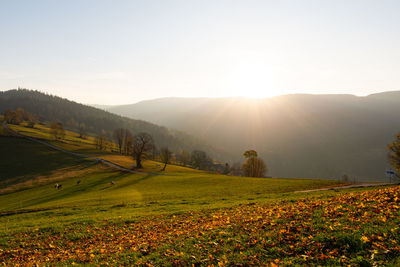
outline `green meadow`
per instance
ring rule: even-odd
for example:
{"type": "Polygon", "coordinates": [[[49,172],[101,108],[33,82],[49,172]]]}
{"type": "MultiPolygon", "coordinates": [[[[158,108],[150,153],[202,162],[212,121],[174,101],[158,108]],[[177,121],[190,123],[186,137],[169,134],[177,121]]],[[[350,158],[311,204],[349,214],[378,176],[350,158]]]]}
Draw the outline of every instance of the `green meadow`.
{"type": "MultiPolygon", "coordinates": [[[[31,227],[60,225],[81,220],[97,221],[115,219],[128,219],[155,214],[165,214],[202,209],[217,208],[258,201],[271,201],[283,194],[288,194],[294,191],[332,186],[338,182],[331,180],[301,179],[257,178],[227,176],[174,165],[168,165],[166,171],[160,173],[161,163],[149,160],[144,163],[144,171],[155,173],[154,175],[146,174],[133,174],[118,171],[95,162],[66,154],[37,143],[20,138],[2,136],[0,140],[2,149],[0,166],[2,170],[0,193],[0,213],[5,214],[14,214],[0,217],[3,227],[0,231],[27,229],[31,227]],[[54,186],[55,183],[62,184],[62,188],[57,190],[54,186]]],[[[74,132],[68,132],[64,140],[58,141],[53,140],[47,127],[40,125],[33,129],[22,126],[11,126],[14,130],[26,135],[46,140],[55,145],[74,151],[89,151],[96,155],[125,167],[129,167],[134,162],[131,157],[112,154],[108,151],[94,151],[93,137],[82,141],[74,132]]]]}
{"type": "MultiPolygon", "coordinates": [[[[22,138],[3,134],[0,138],[1,153],[0,202],[0,262],[8,266],[16,262],[29,265],[149,265],[201,266],[258,265],[272,266],[281,265],[339,265],[370,266],[383,263],[398,264],[400,233],[398,226],[400,200],[397,187],[373,188],[334,189],[341,184],[333,180],[311,179],[255,178],[223,175],[170,164],[165,171],[160,171],[162,163],[150,160],[145,161],[143,173],[122,172],[91,159],[74,156],[22,138]],[[296,191],[332,187],[332,190],[305,193],[296,191]],[[55,184],[62,184],[60,189],[55,188],[55,184]]],[[[67,150],[102,158],[129,169],[134,163],[132,157],[111,153],[116,148],[111,144],[107,151],[96,151],[93,138],[81,139],[73,132],[68,132],[63,140],[54,140],[46,126],[40,125],[32,129],[22,126],[11,126],[14,131],[40,139],[67,150]]]]}

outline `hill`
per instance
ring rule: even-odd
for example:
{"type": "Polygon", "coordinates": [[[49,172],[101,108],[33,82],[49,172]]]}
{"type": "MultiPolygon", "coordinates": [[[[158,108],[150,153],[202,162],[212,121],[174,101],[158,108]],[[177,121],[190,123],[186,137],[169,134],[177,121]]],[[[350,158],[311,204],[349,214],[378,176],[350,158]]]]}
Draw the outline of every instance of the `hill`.
{"type": "MultiPolygon", "coordinates": [[[[399,264],[399,187],[339,189],[311,192],[294,192],[300,190],[336,186],[337,182],[333,180],[253,178],[221,175],[172,165],[168,165],[164,175],[122,172],[91,159],[85,160],[57,150],[51,149],[36,140],[2,135],[0,139],[2,149],[1,168],[7,171],[2,173],[4,180],[12,180],[16,177],[31,177],[38,182],[21,190],[0,193],[0,260],[4,265],[83,265],[87,266],[108,265],[213,265],[217,266],[242,265],[354,265],[373,266],[388,263],[399,264]],[[54,188],[54,183],[61,183],[63,188],[54,188]],[[82,167],[85,171],[72,169],[82,167]]],[[[12,130],[42,140],[64,149],[98,155],[123,166],[130,166],[133,158],[95,150],[90,144],[94,140],[89,138],[83,142],[77,139],[78,133],[67,132],[64,140],[53,140],[47,127],[42,126],[33,129],[23,125],[11,126],[12,130]]],[[[160,164],[153,161],[145,161],[145,170],[160,169],[160,164]]]]}
{"type": "MultiPolygon", "coordinates": [[[[173,165],[168,165],[164,172],[160,172],[161,163],[149,160],[144,162],[144,173],[123,172],[94,160],[72,155],[20,137],[0,136],[2,151],[0,167],[5,170],[1,173],[0,188],[0,222],[10,220],[10,218],[1,218],[5,214],[11,213],[22,214],[12,218],[15,228],[25,227],[33,222],[51,224],[55,221],[62,223],[82,217],[97,220],[99,216],[115,218],[117,213],[124,212],[124,218],[141,215],[165,213],[176,211],[228,206],[238,203],[244,203],[258,199],[270,199],[275,194],[337,185],[337,181],[316,179],[287,179],[247,178],[221,175],[173,165]],[[57,210],[50,221],[39,212],[52,209],[57,210]],[[54,183],[63,183],[60,190],[54,188],[54,183]],[[27,217],[23,215],[27,210],[36,213],[27,217]],[[65,217],[57,217],[58,212],[66,212],[65,217]],[[108,213],[99,215],[99,208],[108,213]],[[24,218],[23,223],[18,223],[20,218],[24,218]]],[[[43,140],[52,145],[68,151],[100,157],[122,166],[129,168],[133,162],[132,157],[119,155],[88,148],[91,138],[84,143],[76,140],[77,133],[67,132],[65,140],[52,140],[47,128],[43,127],[33,129],[22,126],[11,126],[14,131],[43,140]]]]}
{"type": "Polygon", "coordinates": [[[87,161],[62,153],[39,144],[22,139],[13,137],[0,137],[0,145],[2,150],[0,154],[0,169],[2,170],[0,176],[0,194],[5,192],[4,189],[8,187],[8,191],[17,189],[13,185],[18,185],[18,188],[26,187],[28,183],[31,186],[40,181],[40,177],[49,177],[57,172],[58,180],[62,175],[61,171],[70,173],[85,169],[90,165],[87,161]]]}
{"type": "Polygon", "coordinates": [[[110,113],[106,111],[58,97],[31,90],[19,89],[0,92],[0,113],[2,114],[8,109],[22,108],[25,110],[38,116],[40,120],[46,122],[53,121],[57,121],[62,123],[66,129],[77,131],[80,124],[84,124],[87,132],[91,135],[106,134],[111,140],[113,131],[118,128],[127,128],[134,134],[140,132],[147,132],[152,135],[158,147],[167,146],[174,150],[183,149],[190,151],[197,149],[202,149],[214,156],[218,155],[215,149],[203,141],[182,132],[173,130],[163,127],[141,120],[135,119],[131,119],[110,113]]]}
{"type": "Polygon", "coordinates": [[[338,178],[345,174],[356,180],[385,180],[384,173],[387,166],[386,146],[400,130],[400,92],[388,92],[362,97],[347,95],[287,95],[264,99],[228,98],[165,98],[140,102],[136,104],[112,107],[108,111],[133,118],[141,118],[162,125],[184,131],[208,141],[212,145],[223,151],[226,160],[239,161],[243,152],[250,148],[256,149],[266,161],[273,176],[286,177],[325,177],[338,178]]]}

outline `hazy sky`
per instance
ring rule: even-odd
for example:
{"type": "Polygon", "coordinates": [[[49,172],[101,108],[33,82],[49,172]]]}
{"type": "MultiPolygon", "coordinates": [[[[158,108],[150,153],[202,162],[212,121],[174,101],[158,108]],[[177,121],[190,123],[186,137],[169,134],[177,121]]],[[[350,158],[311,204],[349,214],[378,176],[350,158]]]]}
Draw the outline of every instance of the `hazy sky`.
{"type": "Polygon", "coordinates": [[[263,1],[241,0],[161,1],[79,0],[57,1],[5,0],[0,2],[0,90],[22,87],[36,89],[85,103],[113,104],[132,103],[140,100],[170,96],[242,96],[258,97],[292,93],[346,93],[366,95],[377,91],[400,90],[400,1],[368,0],[263,1]]]}

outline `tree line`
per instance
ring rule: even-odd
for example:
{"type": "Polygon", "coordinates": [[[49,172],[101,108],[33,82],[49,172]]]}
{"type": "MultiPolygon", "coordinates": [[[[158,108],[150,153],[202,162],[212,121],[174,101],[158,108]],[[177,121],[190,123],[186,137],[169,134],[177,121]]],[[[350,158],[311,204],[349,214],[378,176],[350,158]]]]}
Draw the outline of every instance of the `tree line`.
{"type": "Polygon", "coordinates": [[[137,168],[142,168],[142,159],[151,159],[158,160],[164,163],[164,171],[167,163],[173,162],[176,164],[202,170],[217,172],[225,174],[245,176],[265,176],[266,168],[264,172],[262,166],[248,167],[254,164],[259,164],[261,159],[254,155],[246,159],[245,164],[235,163],[231,165],[227,163],[217,163],[206,151],[197,149],[189,150],[187,149],[198,147],[210,147],[181,132],[169,133],[168,129],[142,121],[128,119],[100,110],[73,102],[68,100],[34,91],[23,89],[0,93],[0,104],[4,107],[16,107],[16,110],[9,109],[5,111],[5,122],[13,124],[19,124],[23,121],[27,122],[29,127],[34,127],[35,123],[45,123],[50,120],[50,132],[54,139],[59,140],[65,138],[65,129],[70,129],[79,133],[80,138],[85,139],[89,135],[95,136],[95,149],[113,151],[114,147],[118,147],[118,153],[133,156],[137,163],[137,168]],[[16,105],[22,104],[35,112],[35,114],[28,112],[16,105]],[[138,129],[138,134],[133,134],[130,129],[138,129]],[[158,150],[155,140],[161,145],[158,150]],[[114,127],[118,125],[123,127],[114,127]]]}
{"type": "MultiPolygon", "coordinates": [[[[141,132],[137,134],[133,135],[129,129],[123,128],[118,128],[113,131],[112,136],[114,140],[109,139],[104,131],[95,138],[95,145],[97,149],[102,150],[110,149],[112,152],[114,141],[120,154],[132,156],[136,162],[136,168],[143,168],[142,161],[146,159],[158,160],[165,164],[161,170],[165,170],[167,165],[173,161],[177,164],[202,170],[215,171],[223,174],[239,176],[256,177],[264,177],[268,170],[264,161],[258,157],[258,153],[254,150],[245,151],[243,155],[246,160],[244,164],[235,163],[231,166],[227,163],[223,164],[217,163],[204,151],[200,150],[194,150],[190,153],[185,150],[172,151],[166,146],[157,149],[152,135],[146,132],[141,132]]],[[[17,125],[26,122],[27,127],[33,128],[38,121],[37,116],[20,108],[13,110],[8,108],[4,113],[4,121],[9,124],[13,124],[17,125]]],[[[400,132],[393,142],[389,144],[387,148],[389,152],[388,155],[389,162],[396,172],[396,176],[400,177],[400,132]]],[[[51,134],[56,141],[65,137],[65,130],[61,122],[53,121],[49,125],[51,134]]],[[[78,127],[78,133],[80,138],[85,139],[87,135],[85,123],[81,123],[78,127]]],[[[345,175],[344,181],[349,180],[349,176],[345,175]]]]}
{"type": "MultiPolygon", "coordinates": [[[[103,110],[64,99],[56,96],[50,95],[36,91],[24,89],[0,91],[0,111],[3,115],[7,109],[14,110],[21,108],[30,113],[35,115],[35,119],[37,123],[43,123],[47,124],[53,121],[61,123],[64,129],[76,132],[81,133],[83,137],[88,135],[93,136],[102,136],[102,140],[99,140],[99,146],[106,147],[109,145],[105,140],[111,141],[113,138],[113,131],[118,128],[129,129],[133,134],[144,132],[151,134],[159,147],[168,146],[172,149],[177,150],[181,149],[192,150],[197,147],[201,147],[206,151],[214,156],[218,155],[218,152],[204,141],[179,131],[173,130],[144,121],[140,120],[126,118],[103,110]]],[[[14,116],[16,122],[20,121],[18,112],[18,116],[14,116]]]]}
{"type": "MultiPolygon", "coordinates": [[[[257,157],[257,152],[253,150],[246,151],[243,156],[248,160],[242,165],[236,163],[231,166],[227,163],[223,164],[217,163],[204,151],[200,150],[193,150],[190,154],[187,150],[171,151],[169,147],[165,146],[158,149],[151,134],[143,132],[133,135],[129,129],[123,128],[118,128],[113,131],[111,140],[107,135],[105,131],[95,137],[95,148],[101,150],[110,150],[119,154],[132,156],[136,162],[136,168],[139,169],[143,168],[142,161],[148,159],[159,160],[164,164],[162,171],[166,169],[167,164],[173,162],[182,166],[195,168],[200,170],[215,171],[223,174],[242,175],[252,177],[263,177],[267,170],[266,166],[262,159],[257,157]],[[118,151],[112,150],[116,146],[118,151]]],[[[28,127],[34,128],[34,124],[38,122],[37,116],[31,113],[27,112],[20,107],[15,110],[8,109],[4,113],[4,119],[6,123],[18,125],[25,121],[28,127]]],[[[49,125],[51,135],[56,140],[61,140],[65,138],[66,133],[63,124],[57,121],[51,121],[49,125]]],[[[87,135],[85,123],[80,123],[78,127],[79,138],[86,139],[87,135]]]]}
{"type": "Polygon", "coordinates": [[[223,164],[215,163],[213,159],[204,151],[200,150],[194,150],[190,153],[185,150],[181,150],[174,153],[167,147],[163,147],[158,150],[151,135],[144,132],[134,135],[127,129],[121,128],[116,128],[113,133],[113,137],[118,147],[118,153],[126,155],[132,155],[136,162],[136,168],[142,168],[142,159],[157,159],[164,164],[162,171],[166,169],[166,167],[172,160],[179,165],[191,167],[202,170],[215,171],[225,174],[242,175],[250,177],[264,177],[267,171],[267,167],[264,161],[260,158],[255,150],[249,150],[244,153],[246,161],[242,166],[235,164],[231,167],[228,163],[223,164]]]}
{"type": "MultiPolygon", "coordinates": [[[[194,150],[190,153],[185,150],[175,151],[175,153],[165,146],[158,150],[155,144],[153,137],[149,133],[143,132],[133,135],[128,129],[122,128],[118,128],[113,131],[113,135],[114,140],[109,140],[104,132],[96,137],[95,142],[96,149],[105,150],[111,147],[115,143],[118,148],[118,152],[123,155],[132,155],[136,163],[136,168],[143,168],[142,161],[146,159],[160,160],[164,165],[161,171],[165,170],[167,165],[173,161],[177,164],[202,170],[215,171],[224,174],[229,174],[237,176],[256,177],[264,177],[268,170],[267,166],[263,160],[258,157],[258,153],[254,150],[246,150],[243,155],[246,160],[244,164],[235,163],[231,166],[227,163],[223,164],[215,163],[213,159],[205,152],[201,150],[194,150]]],[[[33,128],[37,120],[37,116],[31,113],[24,111],[21,107],[14,110],[9,109],[4,112],[4,122],[11,124],[19,124],[23,122],[27,122],[27,127],[33,128]]],[[[400,132],[395,136],[395,140],[387,146],[389,163],[396,172],[396,176],[400,178],[400,132]]],[[[53,121],[50,124],[50,132],[55,139],[62,139],[66,136],[62,123],[53,121]]],[[[87,137],[85,125],[80,123],[79,130],[79,137],[83,139],[87,137]]],[[[349,177],[343,174],[343,180],[348,181],[349,177]]]]}
{"type": "Polygon", "coordinates": [[[24,121],[26,121],[28,127],[33,128],[35,124],[37,121],[37,117],[31,113],[28,112],[21,108],[17,108],[16,110],[8,109],[4,112],[4,121],[9,124],[11,124],[18,125],[24,121]]]}

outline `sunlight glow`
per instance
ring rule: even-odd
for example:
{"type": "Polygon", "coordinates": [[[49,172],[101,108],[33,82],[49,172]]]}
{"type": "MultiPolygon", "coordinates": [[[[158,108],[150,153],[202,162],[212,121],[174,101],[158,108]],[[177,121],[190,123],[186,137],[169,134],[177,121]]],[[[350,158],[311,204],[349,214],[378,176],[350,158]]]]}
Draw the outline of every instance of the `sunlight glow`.
{"type": "Polygon", "coordinates": [[[252,98],[263,98],[276,96],[282,94],[282,91],[276,88],[279,88],[278,76],[278,72],[269,66],[261,62],[247,62],[238,66],[237,66],[228,78],[228,86],[232,92],[228,93],[232,96],[242,96],[252,98]]]}

